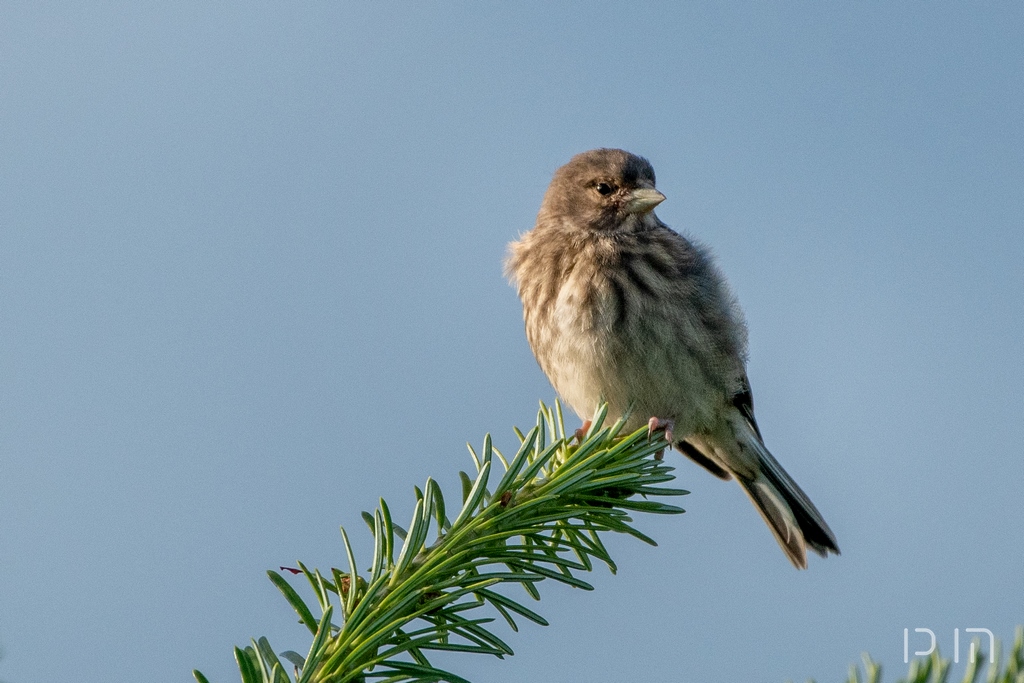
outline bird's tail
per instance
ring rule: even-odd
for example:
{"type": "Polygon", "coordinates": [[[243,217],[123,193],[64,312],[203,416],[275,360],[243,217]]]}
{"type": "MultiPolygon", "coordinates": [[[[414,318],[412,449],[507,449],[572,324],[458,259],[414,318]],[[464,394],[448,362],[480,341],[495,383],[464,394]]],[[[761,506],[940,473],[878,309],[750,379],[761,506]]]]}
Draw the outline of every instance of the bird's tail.
{"type": "Polygon", "coordinates": [[[838,555],[840,552],[834,535],[818,510],[797,484],[775,459],[752,429],[744,443],[756,451],[759,466],[753,479],[736,475],[738,481],[773,533],[777,541],[792,563],[799,569],[807,568],[806,553],[807,548],[825,558],[830,552],[838,555]]]}

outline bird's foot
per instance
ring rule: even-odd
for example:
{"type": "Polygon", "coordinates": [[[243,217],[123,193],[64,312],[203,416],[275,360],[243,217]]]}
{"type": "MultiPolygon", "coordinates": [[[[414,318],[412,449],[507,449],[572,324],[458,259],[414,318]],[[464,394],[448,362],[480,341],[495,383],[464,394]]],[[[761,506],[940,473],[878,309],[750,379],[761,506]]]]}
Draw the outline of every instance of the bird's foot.
{"type": "MultiPolygon", "coordinates": [[[[657,417],[651,417],[648,423],[648,440],[651,439],[656,431],[663,430],[663,435],[665,439],[671,445],[674,441],[673,437],[674,421],[667,419],[664,420],[657,417]]],[[[664,449],[660,449],[655,454],[655,460],[662,460],[664,456],[664,449]]]]}
{"type": "Polygon", "coordinates": [[[584,440],[592,424],[592,420],[586,420],[579,429],[575,430],[574,436],[578,443],[582,443],[584,440]]]}
{"type": "Polygon", "coordinates": [[[673,441],[674,420],[664,419],[656,417],[651,417],[648,423],[648,438],[651,439],[656,431],[663,430],[665,440],[671,444],[673,441]]]}

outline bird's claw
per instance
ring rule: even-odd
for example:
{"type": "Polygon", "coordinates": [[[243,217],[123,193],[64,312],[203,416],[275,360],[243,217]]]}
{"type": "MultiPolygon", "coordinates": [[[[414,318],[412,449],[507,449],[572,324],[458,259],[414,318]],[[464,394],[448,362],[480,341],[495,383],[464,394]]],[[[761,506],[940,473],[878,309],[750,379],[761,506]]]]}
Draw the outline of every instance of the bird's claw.
{"type": "MultiPolygon", "coordinates": [[[[656,431],[662,430],[664,438],[671,445],[674,441],[673,435],[674,423],[672,420],[664,420],[657,417],[651,417],[648,423],[648,440],[650,441],[656,431]]],[[[662,460],[664,456],[664,449],[660,449],[655,454],[655,460],[662,460]]]]}
{"type": "Polygon", "coordinates": [[[674,440],[673,436],[674,424],[673,420],[664,420],[657,417],[651,417],[648,423],[648,438],[651,439],[656,431],[663,430],[665,440],[671,444],[674,440]]]}

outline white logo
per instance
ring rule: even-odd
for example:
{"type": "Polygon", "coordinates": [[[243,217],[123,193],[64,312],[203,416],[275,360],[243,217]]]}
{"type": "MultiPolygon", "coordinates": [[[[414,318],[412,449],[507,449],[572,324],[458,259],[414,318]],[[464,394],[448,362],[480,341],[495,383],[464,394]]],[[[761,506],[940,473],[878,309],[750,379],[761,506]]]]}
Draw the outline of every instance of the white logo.
{"type": "MultiPolygon", "coordinates": [[[[926,633],[930,638],[930,644],[927,650],[913,652],[915,656],[928,656],[935,652],[937,645],[935,632],[927,628],[914,628],[915,633],[926,633]]],[[[989,661],[994,664],[995,660],[994,648],[995,644],[994,636],[991,630],[984,628],[965,628],[965,633],[983,633],[988,635],[988,643],[989,661]]],[[[954,632],[954,663],[959,663],[960,629],[956,628],[954,632]]],[[[904,663],[909,663],[909,629],[904,628],[904,663]]],[[[974,664],[976,657],[976,649],[975,644],[972,640],[970,647],[969,661],[974,664]]]]}

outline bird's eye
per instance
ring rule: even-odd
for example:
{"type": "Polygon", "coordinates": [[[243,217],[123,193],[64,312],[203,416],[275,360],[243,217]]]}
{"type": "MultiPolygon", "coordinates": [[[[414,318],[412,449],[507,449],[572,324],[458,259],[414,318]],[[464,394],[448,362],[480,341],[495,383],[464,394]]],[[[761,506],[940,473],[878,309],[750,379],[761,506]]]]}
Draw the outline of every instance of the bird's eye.
{"type": "Polygon", "coordinates": [[[596,185],[597,192],[602,195],[608,195],[612,193],[614,189],[609,183],[601,182],[596,185]]]}

